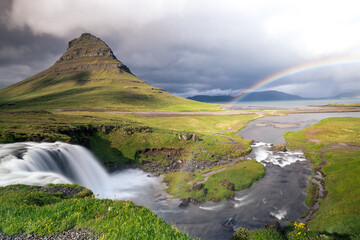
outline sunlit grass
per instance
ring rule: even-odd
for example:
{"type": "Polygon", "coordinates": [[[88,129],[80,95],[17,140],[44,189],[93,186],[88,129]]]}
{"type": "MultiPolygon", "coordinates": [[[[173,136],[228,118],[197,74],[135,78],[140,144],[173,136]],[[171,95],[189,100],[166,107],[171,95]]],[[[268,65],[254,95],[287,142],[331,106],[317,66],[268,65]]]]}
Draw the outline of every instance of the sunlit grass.
{"type": "Polygon", "coordinates": [[[180,172],[165,174],[164,181],[168,183],[168,187],[166,191],[175,197],[184,199],[191,198],[197,200],[198,202],[209,201],[223,201],[232,197],[234,197],[234,191],[241,190],[250,187],[252,183],[260,179],[265,173],[264,166],[255,160],[248,160],[232,165],[219,166],[200,172],[180,172]],[[193,188],[194,184],[204,180],[203,174],[208,173],[215,172],[209,176],[207,180],[203,183],[201,188],[193,188]]]}
{"type": "MultiPolygon", "coordinates": [[[[360,167],[360,140],[359,136],[360,128],[360,118],[331,118],[323,120],[316,124],[296,133],[285,133],[287,144],[290,148],[303,150],[306,157],[314,163],[315,167],[319,167],[321,162],[325,159],[326,163],[322,169],[324,174],[325,190],[328,192],[326,198],[320,201],[320,208],[313,218],[309,223],[309,227],[317,231],[325,231],[330,233],[339,234],[360,235],[360,179],[359,175],[360,167]]],[[[310,190],[308,200],[310,204],[311,199],[315,198],[316,191],[310,190]]]]}
{"type": "MultiPolygon", "coordinates": [[[[191,239],[186,234],[182,233],[174,227],[166,223],[147,208],[138,206],[128,201],[116,201],[104,199],[95,199],[89,190],[82,188],[81,192],[73,196],[65,197],[60,193],[51,193],[40,191],[35,187],[20,185],[11,186],[0,188],[0,231],[9,234],[22,233],[20,232],[33,233],[40,235],[49,235],[53,233],[58,233],[70,229],[89,229],[96,235],[103,239],[191,239]]],[[[78,186],[70,185],[71,186],[79,188],[78,186]]]]}

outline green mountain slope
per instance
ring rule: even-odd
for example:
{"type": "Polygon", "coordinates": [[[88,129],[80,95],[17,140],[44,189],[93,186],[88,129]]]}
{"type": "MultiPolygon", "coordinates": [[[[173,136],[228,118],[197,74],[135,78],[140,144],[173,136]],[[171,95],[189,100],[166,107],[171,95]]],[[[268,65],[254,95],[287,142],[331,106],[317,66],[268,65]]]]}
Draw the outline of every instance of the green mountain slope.
{"type": "Polygon", "coordinates": [[[209,105],[192,101],[175,96],[168,93],[162,89],[151,86],[131,73],[128,67],[119,61],[114,55],[112,51],[107,44],[100,39],[88,33],[84,33],[79,37],[69,42],[68,48],[55,64],[49,68],[25,80],[0,90],[0,110],[9,109],[35,110],[40,109],[50,110],[63,109],[98,109],[128,111],[171,110],[172,107],[177,106],[173,109],[186,110],[200,110],[203,108],[209,108],[209,105]]]}

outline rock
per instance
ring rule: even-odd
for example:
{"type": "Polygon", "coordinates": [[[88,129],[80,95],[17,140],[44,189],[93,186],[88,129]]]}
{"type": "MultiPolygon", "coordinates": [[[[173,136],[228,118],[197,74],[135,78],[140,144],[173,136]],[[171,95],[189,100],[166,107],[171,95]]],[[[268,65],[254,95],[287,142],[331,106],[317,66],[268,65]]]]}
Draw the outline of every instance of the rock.
{"type": "Polygon", "coordinates": [[[192,140],[195,142],[199,142],[199,136],[195,134],[192,135],[192,140]]]}
{"type": "Polygon", "coordinates": [[[270,147],[270,151],[279,151],[286,152],[287,150],[286,146],[281,144],[277,145],[275,145],[270,147]]]}
{"type": "Polygon", "coordinates": [[[190,134],[184,133],[186,134],[182,134],[182,138],[187,141],[191,139],[192,138],[192,134],[190,134]]]}
{"type": "Polygon", "coordinates": [[[189,199],[187,198],[185,199],[181,199],[181,201],[179,205],[179,208],[184,208],[189,206],[189,199]]]}
{"type": "Polygon", "coordinates": [[[116,127],[109,125],[101,125],[100,127],[99,125],[99,129],[102,130],[100,131],[106,134],[109,134],[110,131],[116,127]]]}
{"type": "Polygon", "coordinates": [[[223,186],[228,190],[233,191],[235,191],[235,187],[233,183],[230,182],[225,179],[221,180],[220,182],[222,185],[223,186]]]}
{"type": "Polygon", "coordinates": [[[265,224],[265,227],[268,229],[273,229],[277,231],[278,232],[280,232],[282,229],[280,223],[277,221],[273,221],[267,224],[265,224]]]}
{"type": "Polygon", "coordinates": [[[236,220],[232,218],[230,218],[226,220],[222,225],[225,227],[233,229],[236,222],[236,220]]]}
{"type": "Polygon", "coordinates": [[[203,184],[199,183],[194,183],[192,187],[192,189],[196,191],[197,190],[199,190],[203,188],[203,184]]]}
{"type": "Polygon", "coordinates": [[[200,189],[202,190],[203,196],[206,196],[208,192],[208,190],[209,189],[205,188],[200,189]]]}

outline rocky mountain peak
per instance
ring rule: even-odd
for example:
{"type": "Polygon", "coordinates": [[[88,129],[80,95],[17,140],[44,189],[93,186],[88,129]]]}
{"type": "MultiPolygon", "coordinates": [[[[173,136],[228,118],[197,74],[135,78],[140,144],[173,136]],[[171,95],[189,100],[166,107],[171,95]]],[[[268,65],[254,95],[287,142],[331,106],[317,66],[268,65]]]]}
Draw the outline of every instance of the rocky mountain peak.
{"type": "Polygon", "coordinates": [[[59,62],[72,59],[90,57],[102,57],[116,59],[112,51],[108,45],[103,41],[101,39],[94,36],[89,33],[84,33],[79,37],[74,39],[69,42],[68,47],[66,51],[58,61],[59,62]]]}
{"type": "Polygon", "coordinates": [[[61,70],[67,70],[71,67],[71,70],[90,70],[95,67],[99,67],[107,69],[119,69],[120,72],[123,71],[131,73],[129,69],[122,63],[117,59],[108,45],[104,41],[97,37],[89,33],[83,33],[81,36],[72,40],[68,43],[68,47],[65,53],[59,58],[55,64],[55,68],[61,68],[61,70]]]}

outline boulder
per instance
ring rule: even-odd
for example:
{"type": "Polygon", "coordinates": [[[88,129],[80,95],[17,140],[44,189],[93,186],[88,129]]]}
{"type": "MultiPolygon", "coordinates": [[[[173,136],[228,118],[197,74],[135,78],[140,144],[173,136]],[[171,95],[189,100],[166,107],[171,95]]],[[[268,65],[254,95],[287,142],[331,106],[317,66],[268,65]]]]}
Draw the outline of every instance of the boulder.
{"type": "Polygon", "coordinates": [[[197,134],[193,134],[192,136],[192,140],[195,142],[199,142],[199,136],[197,134]]]}
{"type": "Polygon", "coordinates": [[[194,183],[192,187],[192,189],[196,191],[197,190],[199,190],[203,188],[203,184],[199,183],[194,183]]]}
{"type": "Polygon", "coordinates": [[[188,207],[190,202],[188,198],[184,199],[181,199],[181,201],[179,205],[179,208],[183,208],[188,207]]]}
{"type": "Polygon", "coordinates": [[[270,151],[279,151],[286,152],[287,150],[286,146],[281,144],[277,145],[275,145],[270,147],[270,151]]]}

